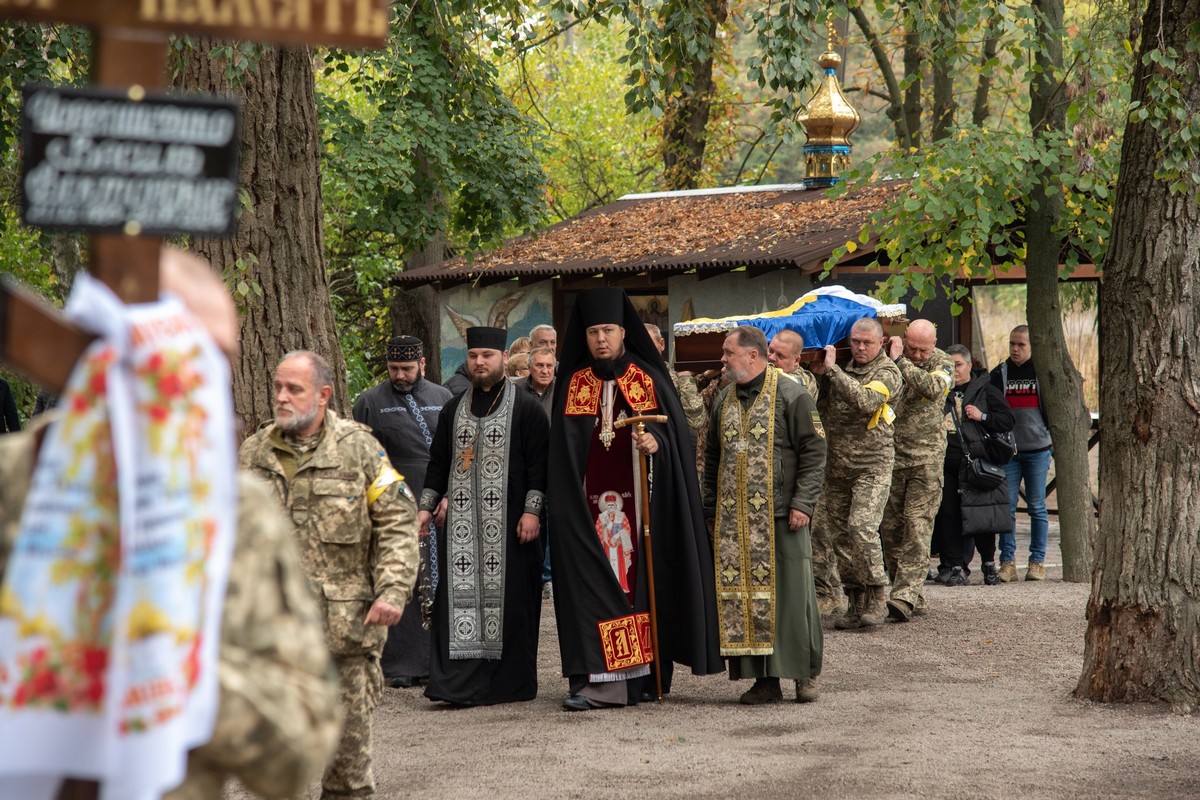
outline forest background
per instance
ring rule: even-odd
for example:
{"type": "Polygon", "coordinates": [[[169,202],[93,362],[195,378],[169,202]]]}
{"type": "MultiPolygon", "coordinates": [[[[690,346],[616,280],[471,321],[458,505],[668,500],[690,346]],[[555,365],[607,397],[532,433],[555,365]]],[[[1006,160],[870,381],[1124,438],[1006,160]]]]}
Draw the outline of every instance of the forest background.
{"type": "MultiPolygon", "coordinates": [[[[796,117],[810,94],[818,56],[828,44],[820,9],[767,4],[768,15],[749,2],[657,3],[659,19],[636,18],[635,5],[542,3],[493,9],[503,14],[480,21],[455,20],[454,3],[437,2],[400,9],[388,51],[371,55],[316,50],[312,57],[322,149],[321,190],[327,276],[352,397],[382,378],[381,344],[391,334],[397,290],[388,281],[433,241],[440,256],[464,253],[546,226],[631,193],[674,188],[801,182],[803,131],[796,117]],[[689,97],[701,97],[708,107],[705,124],[686,142],[676,122],[689,97]],[[777,66],[764,56],[767,37],[794,39],[789,50],[775,42],[777,66]],[[671,41],[690,14],[698,26],[689,43],[671,41]],[[682,160],[676,153],[688,146],[700,156],[682,160]],[[697,80],[707,61],[710,78],[697,80]]],[[[1027,20],[1017,9],[969,0],[955,8],[897,8],[887,3],[837,10],[835,49],[843,58],[840,78],[864,122],[853,138],[855,161],[864,177],[905,168],[898,139],[934,147],[953,129],[945,114],[964,116],[964,130],[1019,135],[1024,127],[1022,93],[1027,20]],[[884,60],[872,55],[872,43],[888,53],[884,60]],[[935,66],[904,73],[913,63],[935,66]]],[[[11,24],[0,46],[1,130],[5,145],[0,171],[0,268],[60,305],[86,256],[83,237],[46,233],[19,225],[18,87],[24,82],[75,84],[86,82],[88,33],[78,29],[11,24]]],[[[253,252],[219,267],[244,306],[262,301],[253,252]]],[[[208,51],[233,83],[255,67],[260,47],[217,42],[208,51]]],[[[1105,39],[1114,72],[1129,60],[1119,29],[1105,39]]],[[[22,413],[29,413],[36,388],[9,374],[22,413]]],[[[1001,309],[1018,312],[1024,298],[1014,288],[994,295],[1001,309]]],[[[1094,296],[1082,295],[1075,309],[1085,315],[1078,328],[1093,320],[1094,296]]],[[[1095,29],[1099,25],[1093,5],[1073,12],[1095,29]]],[[[1080,363],[1094,367],[1094,354],[1079,353],[1080,363]]],[[[181,39],[176,55],[197,44],[181,39]]]]}

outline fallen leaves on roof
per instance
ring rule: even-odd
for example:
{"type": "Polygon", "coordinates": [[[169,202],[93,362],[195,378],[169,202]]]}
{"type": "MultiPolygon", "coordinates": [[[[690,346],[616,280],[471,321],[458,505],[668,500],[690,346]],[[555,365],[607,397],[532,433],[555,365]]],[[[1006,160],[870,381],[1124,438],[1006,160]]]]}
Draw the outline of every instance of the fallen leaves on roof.
{"type": "Polygon", "coordinates": [[[474,274],[496,267],[552,267],[578,262],[615,266],[632,263],[644,264],[686,258],[725,261],[761,261],[782,247],[793,249],[802,240],[844,230],[851,239],[865,220],[904,187],[901,182],[876,185],[833,200],[816,191],[762,191],[708,195],[677,196],[621,201],[594,212],[582,214],[535,235],[518,238],[495,250],[477,254],[473,262],[461,257],[442,264],[445,273],[468,269],[474,274]]]}

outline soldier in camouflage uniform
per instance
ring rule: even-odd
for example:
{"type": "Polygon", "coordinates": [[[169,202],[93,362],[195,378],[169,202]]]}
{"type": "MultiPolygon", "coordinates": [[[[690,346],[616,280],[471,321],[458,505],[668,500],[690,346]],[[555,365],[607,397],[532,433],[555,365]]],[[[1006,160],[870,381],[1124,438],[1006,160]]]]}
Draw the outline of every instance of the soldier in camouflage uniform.
{"type": "Polygon", "coordinates": [[[820,379],[829,410],[823,417],[829,441],[825,484],[817,511],[817,525],[829,533],[848,604],[845,614],[835,624],[841,630],[882,624],[886,620],[887,578],[883,566],[879,527],[888,495],[894,461],[894,413],[889,404],[903,383],[899,370],[883,350],[883,327],[874,318],[864,318],[855,323],[850,336],[852,359],[844,368],[837,366],[835,347],[826,347],[825,359],[812,367],[820,379]]]}
{"type": "MultiPolygon", "coordinates": [[[[810,527],[813,561],[814,583],[818,600],[819,612],[824,615],[841,612],[845,607],[845,600],[828,531],[821,527],[818,520],[814,519],[810,527]]],[[[767,360],[777,368],[800,380],[815,402],[819,403],[820,395],[818,381],[811,371],[800,364],[800,357],[804,347],[803,337],[797,332],[785,329],[779,332],[769,341],[767,360]]]]}
{"type": "MultiPolygon", "coordinates": [[[[691,373],[678,373],[668,366],[668,374],[679,396],[688,428],[694,439],[705,422],[706,408],[700,395],[696,379],[691,373]]],[[[659,326],[648,322],[645,327],[660,354],[665,358],[666,343],[659,326]]]]}
{"type": "Polygon", "coordinates": [[[890,493],[880,530],[885,564],[892,584],[887,606],[889,617],[900,622],[908,621],[913,613],[924,611],[922,588],[929,566],[929,551],[934,522],[942,497],[944,455],[947,441],[944,430],[944,401],[953,383],[953,362],[947,354],[936,347],[936,327],[928,320],[913,320],[902,339],[893,336],[888,343],[888,354],[902,373],[903,383],[896,403],[895,458],[890,493]]]}
{"type": "Polygon", "coordinates": [[[772,365],[790,375],[799,379],[814,401],[818,401],[820,394],[817,380],[810,370],[800,365],[800,357],[804,347],[803,337],[797,332],[786,329],[778,332],[769,342],[767,358],[772,365]]]}
{"type": "Polygon", "coordinates": [[[368,427],[339,417],[326,407],[332,391],[332,371],[321,357],[305,351],[286,355],[275,370],[275,422],[262,427],[242,444],[241,464],[269,482],[289,512],[299,541],[302,562],[324,611],[326,639],[339,673],[342,704],[346,718],[338,748],[322,779],[323,798],[374,796],[374,783],[371,771],[371,715],[383,692],[379,662],[386,637],[386,627],[397,623],[416,583],[418,560],[415,500],[368,427]]]}
{"type": "MultiPolygon", "coordinates": [[[[238,480],[238,524],[223,610],[219,656],[219,705],[212,740],[190,753],[185,781],[165,796],[166,800],[210,800],[220,797],[225,780],[232,775],[261,797],[282,798],[302,792],[319,773],[337,741],[341,720],[333,665],[323,639],[319,613],[297,555],[288,522],[265,486],[243,474],[238,480]]],[[[43,416],[31,431],[0,438],[0,575],[8,562],[32,476],[38,439],[55,415],[43,416]]]]}
{"type": "Polygon", "coordinates": [[[823,661],[823,637],[812,577],[809,525],[823,479],[826,450],[824,432],[812,399],[797,380],[768,364],[766,339],[760,329],[743,325],[724,339],[722,363],[732,382],[716,399],[706,439],[706,469],[702,495],[705,516],[713,521],[716,556],[717,601],[721,627],[721,652],[728,659],[730,679],[755,678],[755,684],[739,698],[747,706],[781,701],[780,677],[795,680],[796,702],[812,702],[820,696],[817,681],[823,661]]]}

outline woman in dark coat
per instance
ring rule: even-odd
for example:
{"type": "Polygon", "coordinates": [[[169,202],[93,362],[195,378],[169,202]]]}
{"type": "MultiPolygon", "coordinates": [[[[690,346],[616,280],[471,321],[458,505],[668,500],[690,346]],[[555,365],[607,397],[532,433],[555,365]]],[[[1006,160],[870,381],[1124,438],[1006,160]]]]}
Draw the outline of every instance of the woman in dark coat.
{"type": "Polygon", "coordinates": [[[985,434],[1010,432],[1015,424],[1012,410],[1001,392],[991,385],[986,370],[973,376],[970,351],[962,345],[953,345],[946,350],[954,362],[956,387],[946,397],[946,423],[948,442],[944,464],[944,485],[942,502],[935,521],[934,538],[940,558],[937,581],[948,586],[961,586],[967,583],[968,566],[974,548],[979,551],[985,585],[999,584],[998,570],[995,562],[996,534],[1010,530],[1011,522],[1007,487],[1003,480],[994,489],[978,489],[964,480],[967,464],[963,449],[964,439],[972,457],[985,456],[983,443],[985,434]],[[956,410],[962,429],[960,438],[952,408],[956,410]]]}

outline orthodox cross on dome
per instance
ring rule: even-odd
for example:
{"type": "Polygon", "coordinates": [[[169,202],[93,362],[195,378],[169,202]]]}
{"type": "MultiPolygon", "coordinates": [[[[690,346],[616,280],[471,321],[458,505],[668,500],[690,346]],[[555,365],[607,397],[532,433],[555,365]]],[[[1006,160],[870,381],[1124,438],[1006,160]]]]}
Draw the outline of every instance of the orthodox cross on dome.
{"type": "Polygon", "coordinates": [[[807,141],[803,149],[805,161],[805,189],[829,188],[841,180],[840,174],[849,169],[852,146],[848,138],[859,126],[861,118],[842,90],[837,74],[843,58],[835,51],[836,37],[832,16],[826,19],[827,37],[827,49],[818,59],[824,73],[820,85],[799,120],[806,130],[807,141]]]}

